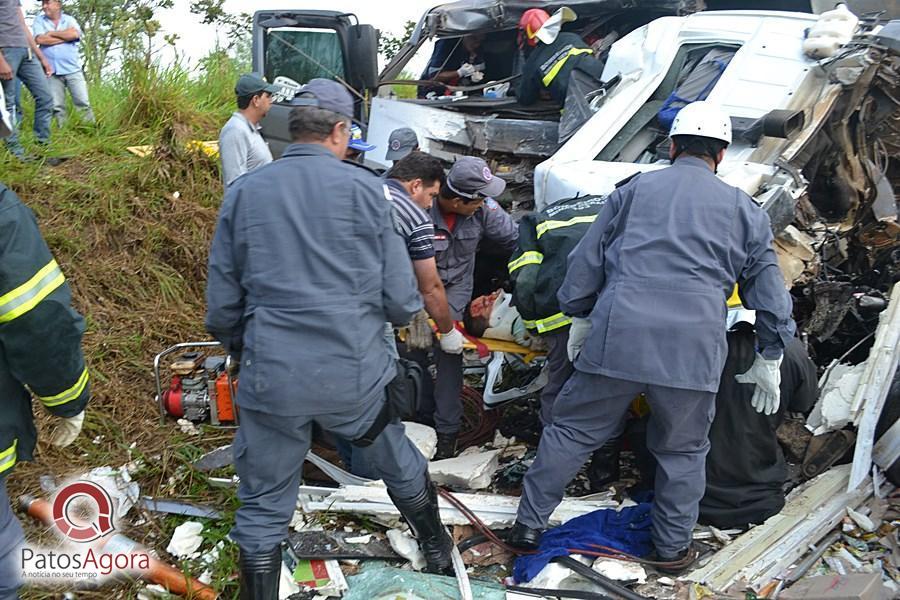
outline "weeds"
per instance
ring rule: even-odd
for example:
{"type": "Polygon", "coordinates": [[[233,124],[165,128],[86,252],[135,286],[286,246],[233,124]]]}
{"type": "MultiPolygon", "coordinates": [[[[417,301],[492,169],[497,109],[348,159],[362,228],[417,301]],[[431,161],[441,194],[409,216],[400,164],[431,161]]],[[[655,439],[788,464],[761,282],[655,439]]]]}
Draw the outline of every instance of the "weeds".
{"type": "MultiPolygon", "coordinates": [[[[96,127],[80,124],[74,114],[62,129],[54,129],[49,154],[69,159],[56,169],[34,163],[21,163],[0,150],[0,180],[19,195],[36,214],[45,237],[73,289],[74,306],[86,317],[85,353],[92,376],[92,396],[83,433],[72,447],[59,451],[40,441],[35,463],[20,463],[8,481],[12,499],[25,492],[42,496],[38,476],[52,473],[58,480],[103,465],[119,466],[138,460],[142,467],[135,475],[143,494],[190,499],[210,504],[227,513],[224,521],[207,523],[205,550],[224,539],[236,503],[232,491],[212,488],[190,466],[191,458],[227,441],[228,435],[187,438],[169,424],[159,425],[151,367],[154,354],[176,342],[208,338],[203,330],[206,260],[222,191],[216,161],[185,149],[186,141],[214,139],[233,108],[233,84],[239,74],[236,66],[223,55],[214,53],[194,75],[179,66],[165,67],[128,63],[112,78],[89,89],[98,123],[96,127]],[[125,147],[152,143],[158,148],[153,156],[142,159],[127,153],[125,147]]],[[[161,552],[180,519],[145,513],[129,517],[146,522],[123,533],[161,552]]],[[[214,585],[229,598],[236,590],[229,580],[237,558],[233,545],[225,543],[212,573],[214,585]]],[[[134,598],[142,583],[123,583],[115,588],[79,593],[79,598],[134,598]]],[[[29,144],[32,106],[26,98],[22,140],[29,144]]],[[[36,405],[43,440],[53,423],[36,405]]],[[[24,598],[59,597],[47,590],[25,589],[24,598]]],[[[42,529],[22,518],[32,540],[42,529]]],[[[196,575],[204,569],[195,561],[183,565],[196,575]]]]}

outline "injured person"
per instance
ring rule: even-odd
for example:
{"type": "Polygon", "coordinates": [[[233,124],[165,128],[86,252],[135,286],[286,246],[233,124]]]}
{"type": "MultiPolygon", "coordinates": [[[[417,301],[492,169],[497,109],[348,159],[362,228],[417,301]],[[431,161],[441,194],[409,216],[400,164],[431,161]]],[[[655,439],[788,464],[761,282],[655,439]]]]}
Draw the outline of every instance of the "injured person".
{"type": "Polygon", "coordinates": [[[471,336],[477,338],[485,338],[515,342],[521,346],[536,351],[545,351],[546,347],[543,340],[529,333],[518,311],[512,304],[512,294],[500,289],[491,294],[480,296],[472,300],[464,313],[463,324],[467,333],[471,336]]]}

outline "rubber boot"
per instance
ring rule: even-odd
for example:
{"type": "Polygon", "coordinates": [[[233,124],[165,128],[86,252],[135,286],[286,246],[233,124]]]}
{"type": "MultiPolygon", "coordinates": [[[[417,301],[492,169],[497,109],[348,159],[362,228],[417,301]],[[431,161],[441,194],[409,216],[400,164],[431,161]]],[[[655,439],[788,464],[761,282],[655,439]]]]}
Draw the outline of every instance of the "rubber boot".
{"type": "Polygon", "coordinates": [[[270,551],[258,554],[248,554],[241,552],[239,561],[240,567],[240,600],[278,600],[282,558],[281,548],[279,544],[270,551]]]}
{"type": "Polygon", "coordinates": [[[593,453],[587,472],[591,493],[603,492],[609,483],[619,480],[620,476],[619,456],[622,444],[622,436],[611,439],[593,453]]]}
{"type": "Polygon", "coordinates": [[[435,455],[433,460],[441,460],[455,457],[457,452],[457,443],[458,433],[437,433],[437,442],[435,455]]]}
{"type": "Polygon", "coordinates": [[[425,572],[437,574],[453,575],[451,556],[453,543],[440,520],[438,509],[437,490],[426,471],[425,475],[426,483],[425,489],[415,497],[406,499],[399,499],[388,489],[389,496],[408,524],[413,535],[417,540],[426,561],[425,572]]]}

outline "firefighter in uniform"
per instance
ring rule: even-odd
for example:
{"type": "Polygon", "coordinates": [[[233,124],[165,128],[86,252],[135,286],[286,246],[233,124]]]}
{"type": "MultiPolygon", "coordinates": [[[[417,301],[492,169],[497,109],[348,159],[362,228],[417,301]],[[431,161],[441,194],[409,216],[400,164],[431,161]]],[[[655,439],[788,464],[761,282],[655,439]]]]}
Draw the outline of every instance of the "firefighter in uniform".
{"type": "Polygon", "coordinates": [[[744,306],[757,310],[758,353],[741,381],[756,384],[751,403],[756,410],[772,415],[780,402],[780,365],[785,347],[793,336],[792,304],[773,247],[773,237],[768,216],[748,195],[717,178],[715,171],[731,141],[731,118],[709,102],[695,102],[680,110],[670,131],[672,167],[635,175],[615,189],[584,237],[568,257],[566,275],[558,294],[562,311],[572,317],[567,351],[576,368],[554,403],[551,425],[543,431],[536,458],[525,477],[516,522],[508,539],[514,547],[536,547],[550,515],[562,499],[565,488],[591,453],[620,431],[629,406],[638,394],[644,393],[651,408],[646,444],[657,460],[652,532],[655,560],[667,563],[666,572],[680,572],[694,561],[691,536],[705,488],[705,458],[709,448],[708,436],[726,353],[726,301],[737,281],[744,306]]]}
{"type": "Polygon", "coordinates": [[[32,395],[53,415],[61,418],[49,441],[56,447],[65,447],[72,443],[80,433],[89,396],[89,378],[81,348],[84,320],[71,306],[71,291],[61,270],[42,238],[32,211],[21,202],[14,192],[0,184],[0,395],[3,399],[0,409],[0,600],[16,599],[21,575],[19,548],[24,541],[23,531],[11,508],[6,488],[6,479],[17,462],[33,458],[37,435],[32,413],[32,395]]]}
{"type": "Polygon", "coordinates": [[[234,462],[241,481],[237,492],[241,503],[231,535],[240,547],[241,599],[273,600],[278,597],[281,550],[296,504],[303,460],[310,447],[313,424],[360,447],[363,459],[372,465],[419,542],[430,572],[449,572],[452,541],[439,522],[436,489],[428,478],[425,459],[404,433],[402,422],[384,411],[389,405],[386,389],[397,369],[385,342],[385,321],[405,325],[423,306],[403,240],[394,230],[390,203],[381,181],[364,169],[341,161],[349,140],[354,101],[338,82],[314,78],[300,91],[316,104],[294,107],[288,125],[294,141],[277,160],[238,178],[226,191],[209,257],[206,328],[234,355],[240,355],[241,378],[237,396],[241,422],[234,443],[234,462]]]}
{"type": "MultiPolygon", "coordinates": [[[[548,380],[540,394],[540,421],[543,426],[550,425],[552,407],[559,392],[575,369],[567,355],[567,343],[571,318],[561,312],[556,294],[565,276],[567,257],[587,231],[605,202],[605,198],[598,196],[582,196],[555,202],[541,211],[527,214],[520,219],[518,245],[508,264],[509,273],[513,285],[513,302],[530,334],[539,336],[546,341],[548,348],[547,360],[548,380]]],[[[587,473],[591,493],[601,491],[609,483],[619,478],[618,457],[622,437],[618,435],[594,452],[587,473]]]]}
{"type": "Polygon", "coordinates": [[[545,10],[535,8],[524,11],[519,23],[519,44],[526,54],[526,61],[522,69],[522,75],[516,91],[517,102],[525,106],[533,104],[538,100],[541,90],[545,89],[553,100],[561,106],[565,106],[571,75],[577,70],[600,82],[604,64],[593,56],[594,51],[581,37],[571,32],[561,31],[554,37],[540,30],[551,17],[545,10]]]}
{"type": "MultiPolygon", "coordinates": [[[[461,321],[466,307],[472,299],[476,256],[482,242],[494,243],[501,252],[512,254],[518,234],[515,222],[494,199],[505,191],[505,181],[494,175],[483,159],[466,156],[458,159],[451,168],[430,211],[435,230],[434,245],[437,270],[444,285],[452,319],[461,321]]],[[[437,440],[436,460],[455,456],[458,436],[463,414],[460,396],[463,385],[463,357],[461,353],[448,353],[438,346],[435,350],[436,376],[434,394],[434,406],[422,408],[423,415],[433,411],[437,440]]]]}

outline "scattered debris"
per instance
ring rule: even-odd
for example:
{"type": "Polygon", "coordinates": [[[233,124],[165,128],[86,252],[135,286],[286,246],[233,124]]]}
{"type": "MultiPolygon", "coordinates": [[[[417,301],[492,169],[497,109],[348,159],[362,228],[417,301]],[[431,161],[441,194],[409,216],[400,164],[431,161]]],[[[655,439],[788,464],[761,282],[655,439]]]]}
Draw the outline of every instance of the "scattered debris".
{"type": "MultiPolygon", "coordinates": [[[[370,515],[391,523],[399,520],[400,515],[388,496],[386,489],[380,485],[371,484],[365,486],[347,485],[336,488],[301,486],[299,490],[299,502],[305,512],[345,512],[370,515]]],[[[459,493],[455,496],[478,516],[489,527],[496,528],[504,526],[511,526],[515,519],[519,498],[485,493],[475,494],[459,493]]],[[[619,504],[613,500],[584,500],[573,498],[565,498],[550,517],[550,525],[557,525],[578,516],[603,508],[615,508],[619,504]]],[[[439,501],[441,521],[446,525],[469,525],[469,520],[440,497],[439,501]]]]}
{"type": "Polygon", "coordinates": [[[827,575],[812,577],[802,580],[789,589],[781,593],[779,598],[786,600],[814,599],[819,600],[880,600],[884,598],[885,588],[881,582],[881,576],[875,572],[868,574],[855,574],[827,575]]]}
{"type": "Polygon", "coordinates": [[[215,449],[203,455],[192,463],[195,469],[203,472],[207,472],[230,465],[233,463],[233,454],[232,445],[228,444],[215,449]]]}
{"type": "Polygon", "coordinates": [[[204,506],[181,501],[157,499],[145,496],[140,499],[140,505],[144,508],[153,512],[172,514],[191,517],[215,519],[221,519],[223,516],[221,512],[212,508],[204,506]]]}
{"type": "Polygon", "coordinates": [[[647,582],[647,574],[645,570],[641,565],[637,563],[611,559],[598,559],[593,562],[592,569],[596,572],[608,578],[616,581],[643,584],[647,582]]]}
{"type": "Polygon", "coordinates": [[[391,546],[396,553],[410,562],[412,566],[416,571],[420,571],[426,566],[426,562],[416,540],[406,532],[401,531],[397,529],[389,529],[386,534],[391,546]]]}
{"type": "MultiPolygon", "coordinates": [[[[361,573],[347,578],[350,590],[342,596],[344,600],[458,600],[460,596],[459,586],[454,578],[388,567],[364,569],[361,573]]],[[[502,585],[482,581],[472,581],[473,597],[479,600],[506,600],[506,591],[502,585]]]]}
{"type": "Polygon", "coordinates": [[[866,368],[866,363],[851,365],[834,363],[825,373],[820,382],[822,389],[820,398],[807,419],[807,426],[815,436],[843,428],[851,422],[851,406],[862,376],[866,368]]]}
{"type": "Polygon", "coordinates": [[[293,581],[306,589],[315,590],[318,595],[326,597],[340,597],[350,588],[337,560],[317,560],[299,560],[293,570],[293,581]]]}
{"type": "Polygon", "coordinates": [[[437,442],[437,434],[433,428],[423,424],[404,421],[403,423],[406,435],[413,443],[427,460],[431,460],[434,456],[436,452],[437,442]]]}
{"type": "Polygon", "coordinates": [[[429,462],[429,472],[432,478],[436,483],[458,489],[478,490],[485,489],[490,485],[494,474],[499,468],[499,450],[473,453],[465,453],[453,458],[429,462]]]}
{"type": "Polygon", "coordinates": [[[176,422],[181,432],[187,435],[194,436],[199,436],[201,432],[195,425],[194,423],[184,418],[179,418],[176,422]]]}
{"type": "Polygon", "coordinates": [[[200,556],[199,549],[203,541],[201,534],[203,530],[203,524],[195,521],[187,521],[176,528],[168,545],[166,551],[173,556],[183,559],[196,558],[200,556]]]}

